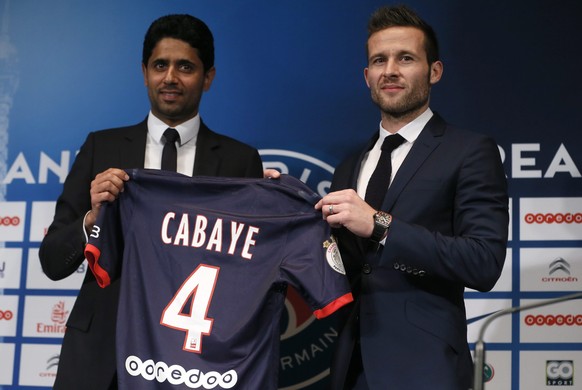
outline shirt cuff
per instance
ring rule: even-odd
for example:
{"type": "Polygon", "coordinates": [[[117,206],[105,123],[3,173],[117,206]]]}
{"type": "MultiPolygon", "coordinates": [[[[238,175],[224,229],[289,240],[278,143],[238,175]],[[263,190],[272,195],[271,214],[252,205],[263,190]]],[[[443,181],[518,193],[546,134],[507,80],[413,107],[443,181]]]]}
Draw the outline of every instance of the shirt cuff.
{"type": "Polygon", "coordinates": [[[87,215],[93,210],[89,210],[85,215],[83,218],[82,224],[82,228],[85,239],[85,244],[88,243],[88,237],[89,239],[87,232],[85,228],[85,223],[87,215]]]}

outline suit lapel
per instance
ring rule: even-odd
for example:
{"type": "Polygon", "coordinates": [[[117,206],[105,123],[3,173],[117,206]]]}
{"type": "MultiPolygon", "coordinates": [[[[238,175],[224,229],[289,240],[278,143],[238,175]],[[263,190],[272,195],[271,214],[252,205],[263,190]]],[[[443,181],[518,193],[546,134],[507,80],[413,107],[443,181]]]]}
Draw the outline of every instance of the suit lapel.
{"type": "MultiPolygon", "coordinates": [[[[347,165],[348,169],[347,174],[340,184],[331,190],[350,188],[357,191],[358,178],[360,174],[363,159],[376,142],[378,138],[378,134],[376,133],[372,138],[370,138],[365,146],[359,154],[354,154],[351,158],[347,165]]],[[[337,178],[340,180],[343,178],[339,177],[337,178]]],[[[336,179],[334,176],[334,182],[336,179]]]]}
{"type": "Polygon", "coordinates": [[[220,147],[220,142],[216,134],[209,129],[203,122],[201,122],[199,132],[197,137],[195,161],[193,171],[194,175],[218,176],[221,159],[219,155],[217,154],[220,147]]]}
{"type": "Polygon", "coordinates": [[[397,172],[388,190],[382,206],[382,210],[390,211],[402,191],[410,180],[412,180],[415,174],[435,148],[440,144],[440,136],[443,135],[446,125],[444,121],[436,112],[422,131],[397,172]]]}
{"type": "Polygon", "coordinates": [[[142,122],[134,126],[128,127],[122,135],[123,141],[120,145],[118,152],[120,164],[121,167],[134,168],[142,168],[144,167],[147,130],[147,119],[142,122]]]}

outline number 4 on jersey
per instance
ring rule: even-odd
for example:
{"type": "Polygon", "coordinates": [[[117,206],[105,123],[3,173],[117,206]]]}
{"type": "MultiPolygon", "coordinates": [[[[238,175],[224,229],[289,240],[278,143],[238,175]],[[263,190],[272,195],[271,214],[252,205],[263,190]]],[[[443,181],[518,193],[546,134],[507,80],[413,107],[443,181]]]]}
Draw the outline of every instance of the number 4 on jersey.
{"type": "Polygon", "coordinates": [[[213,319],[207,317],[208,308],[212,299],[217,278],[220,268],[201,264],[184,282],[172,299],[163,311],[160,323],[165,326],[186,332],[183,349],[190,352],[201,353],[201,343],[203,335],[209,335],[212,329],[213,319]],[[186,314],[184,309],[190,300],[191,304],[189,314],[186,314]]]}

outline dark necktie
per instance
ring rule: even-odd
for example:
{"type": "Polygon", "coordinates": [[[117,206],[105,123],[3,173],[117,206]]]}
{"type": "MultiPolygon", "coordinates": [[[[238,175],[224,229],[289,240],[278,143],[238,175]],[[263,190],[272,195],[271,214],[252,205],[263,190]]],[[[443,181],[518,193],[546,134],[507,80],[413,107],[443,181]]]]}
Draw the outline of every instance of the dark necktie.
{"type": "Polygon", "coordinates": [[[366,191],[365,199],[367,203],[377,210],[381,207],[388,188],[392,172],[391,161],[391,155],[392,151],[402,144],[405,140],[402,136],[397,134],[386,136],[381,148],[382,152],[379,161],[369,181],[366,191]]]}
{"type": "Polygon", "coordinates": [[[177,154],[176,141],[179,141],[180,137],[176,129],[168,128],[163,134],[166,141],[163,149],[162,156],[161,170],[177,171],[177,154]]]}

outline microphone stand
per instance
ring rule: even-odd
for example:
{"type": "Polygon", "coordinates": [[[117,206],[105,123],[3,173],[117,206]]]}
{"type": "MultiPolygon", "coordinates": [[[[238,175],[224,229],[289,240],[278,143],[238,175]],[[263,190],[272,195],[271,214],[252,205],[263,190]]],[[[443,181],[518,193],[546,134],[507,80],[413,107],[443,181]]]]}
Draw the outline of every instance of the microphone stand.
{"type": "Polygon", "coordinates": [[[480,328],[478,339],[475,345],[474,370],[474,385],[472,390],[484,390],[483,376],[483,372],[485,361],[485,343],[483,342],[485,331],[492,321],[502,316],[513,313],[532,309],[557,303],[579,298],[582,298],[582,292],[572,294],[566,295],[556,298],[532,304],[507,308],[499,311],[496,313],[488,317],[480,328]]]}

